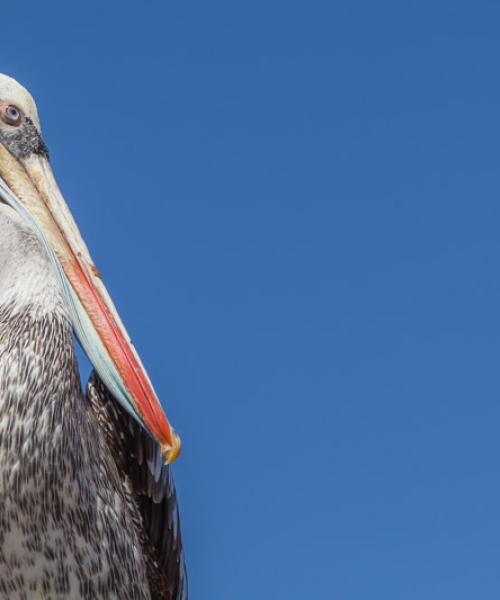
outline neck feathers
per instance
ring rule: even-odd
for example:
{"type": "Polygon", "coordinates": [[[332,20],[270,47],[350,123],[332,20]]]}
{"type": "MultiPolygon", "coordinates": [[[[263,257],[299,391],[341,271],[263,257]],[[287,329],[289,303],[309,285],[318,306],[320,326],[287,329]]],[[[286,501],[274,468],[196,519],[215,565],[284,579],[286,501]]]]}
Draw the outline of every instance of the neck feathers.
{"type": "Polygon", "coordinates": [[[0,313],[8,309],[10,315],[23,314],[27,311],[35,318],[43,318],[51,314],[69,319],[64,295],[53,267],[42,244],[30,227],[13,209],[4,204],[0,204],[0,313]]]}

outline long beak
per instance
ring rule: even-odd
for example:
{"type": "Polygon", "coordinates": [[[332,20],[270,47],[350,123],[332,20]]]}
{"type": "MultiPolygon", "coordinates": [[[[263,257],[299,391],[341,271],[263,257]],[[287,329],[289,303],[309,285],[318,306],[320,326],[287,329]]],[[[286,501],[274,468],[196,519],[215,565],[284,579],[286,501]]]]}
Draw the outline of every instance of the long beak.
{"type": "Polygon", "coordinates": [[[0,143],[0,176],[13,194],[21,203],[44,235],[62,268],[71,306],[72,318],[76,333],[89,358],[106,385],[128,412],[150,432],[160,445],[166,462],[172,462],[180,452],[180,438],[168,422],[146,372],[94,264],[84,241],[54,178],[49,162],[45,157],[33,155],[20,162],[0,143]]]}

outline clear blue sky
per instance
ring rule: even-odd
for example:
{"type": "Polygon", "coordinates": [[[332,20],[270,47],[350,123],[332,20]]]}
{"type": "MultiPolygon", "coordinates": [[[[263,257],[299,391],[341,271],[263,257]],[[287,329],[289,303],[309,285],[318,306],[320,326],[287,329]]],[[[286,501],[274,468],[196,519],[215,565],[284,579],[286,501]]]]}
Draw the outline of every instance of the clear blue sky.
{"type": "Polygon", "coordinates": [[[315,599],[356,600],[498,599],[500,595],[500,83],[499,5],[491,2],[421,1],[417,2],[171,1],[154,2],[14,2],[2,7],[1,69],[27,84],[36,95],[56,174],[168,412],[184,439],[184,452],[176,468],[193,600],[315,599]]]}

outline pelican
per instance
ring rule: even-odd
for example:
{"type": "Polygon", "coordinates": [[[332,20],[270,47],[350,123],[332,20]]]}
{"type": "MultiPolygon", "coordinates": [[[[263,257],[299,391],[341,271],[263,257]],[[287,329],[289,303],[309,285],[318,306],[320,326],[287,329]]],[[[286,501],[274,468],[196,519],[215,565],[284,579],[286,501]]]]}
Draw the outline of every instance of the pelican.
{"type": "Polygon", "coordinates": [[[169,465],[179,452],[180,439],[166,417],[147,374],[131,342],[54,178],[35,103],[29,92],[12,78],[0,74],[0,597],[10,600],[47,599],[187,600],[187,582],[175,490],[169,465]],[[73,341],[75,333],[94,368],[84,394],[82,390],[73,341]]]}

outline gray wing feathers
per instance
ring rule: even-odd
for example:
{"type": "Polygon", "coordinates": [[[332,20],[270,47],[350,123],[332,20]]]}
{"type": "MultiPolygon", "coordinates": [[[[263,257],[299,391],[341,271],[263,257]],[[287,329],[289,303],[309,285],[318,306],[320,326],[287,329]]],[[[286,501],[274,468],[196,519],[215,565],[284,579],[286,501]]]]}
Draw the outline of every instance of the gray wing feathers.
{"type": "Polygon", "coordinates": [[[164,463],[157,443],[113,398],[95,372],[93,372],[88,383],[87,396],[100,424],[125,485],[129,490],[136,515],[136,525],[142,542],[147,564],[152,600],[188,600],[187,580],[180,528],[180,520],[175,488],[171,468],[164,463]]]}

